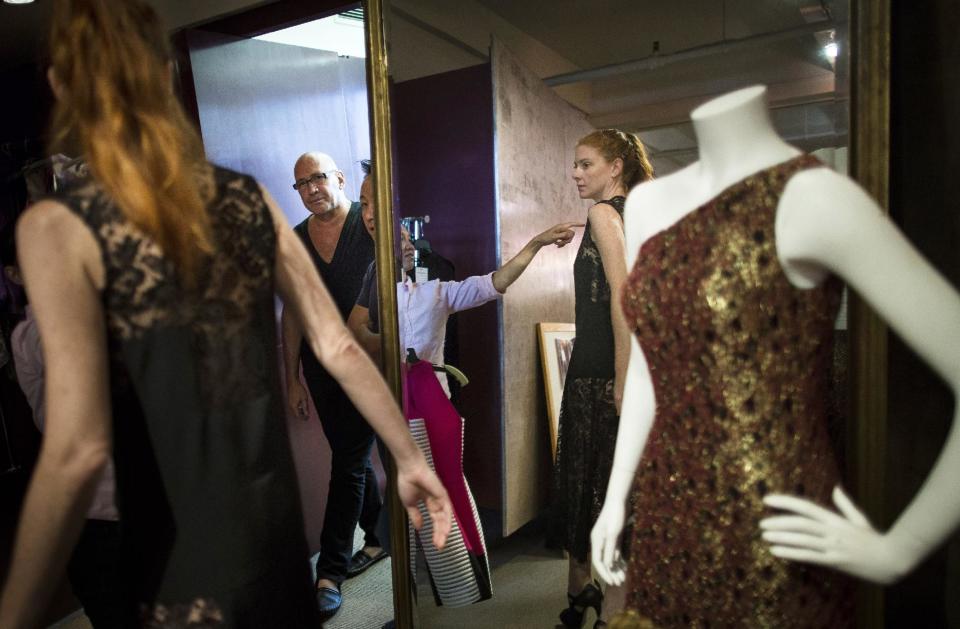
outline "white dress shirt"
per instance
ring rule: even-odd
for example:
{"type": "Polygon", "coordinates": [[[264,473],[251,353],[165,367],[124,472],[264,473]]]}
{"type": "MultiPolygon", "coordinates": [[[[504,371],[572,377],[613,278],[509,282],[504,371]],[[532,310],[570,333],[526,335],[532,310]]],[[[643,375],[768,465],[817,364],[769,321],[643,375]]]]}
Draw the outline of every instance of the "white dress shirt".
{"type": "MultiPolygon", "coordinates": [[[[420,359],[436,364],[444,364],[443,351],[445,340],[445,325],[450,314],[482,305],[501,296],[494,286],[491,273],[480,276],[473,276],[461,281],[441,281],[436,279],[421,283],[415,283],[409,279],[397,284],[398,321],[402,361],[406,358],[407,348],[413,348],[420,359]]],[[[438,378],[446,393],[450,395],[445,373],[438,372],[438,378]]]]}

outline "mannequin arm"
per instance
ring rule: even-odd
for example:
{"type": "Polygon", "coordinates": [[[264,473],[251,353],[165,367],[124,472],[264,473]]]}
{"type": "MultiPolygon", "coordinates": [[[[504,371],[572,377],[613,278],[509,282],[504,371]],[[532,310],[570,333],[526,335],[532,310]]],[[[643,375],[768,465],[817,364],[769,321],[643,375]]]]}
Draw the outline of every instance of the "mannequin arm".
{"type": "Polygon", "coordinates": [[[632,338],[627,378],[612,467],[604,504],[591,533],[592,563],[598,575],[607,583],[615,586],[624,584],[625,572],[619,555],[620,539],[626,516],[625,510],[635,474],[655,417],[655,397],[650,373],[643,353],[636,339],[632,338]]]}
{"type": "MultiPolygon", "coordinates": [[[[862,189],[848,179],[823,169],[799,173],[789,182],[779,205],[776,227],[780,259],[802,277],[808,267],[823,267],[843,277],[877,312],[903,340],[947,382],[957,396],[960,386],[960,296],[918,253],[862,189]]],[[[960,494],[956,490],[956,480],[960,472],[960,437],[956,413],[946,444],[922,488],[887,533],[877,533],[841,491],[833,492],[838,514],[801,499],[783,496],[769,496],[764,502],[787,513],[762,521],[761,525],[773,554],[788,559],[830,566],[877,583],[891,583],[906,574],[951,534],[960,521],[960,494]]]]}
{"type": "Polygon", "coordinates": [[[618,413],[621,409],[627,365],[630,354],[630,333],[627,327],[620,303],[620,296],[627,274],[626,263],[626,249],[624,239],[624,226],[620,215],[607,203],[599,203],[590,208],[588,216],[593,236],[600,253],[605,276],[610,287],[611,295],[610,314],[614,340],[614,365],[615,369],[614,400],[618,413]]]}

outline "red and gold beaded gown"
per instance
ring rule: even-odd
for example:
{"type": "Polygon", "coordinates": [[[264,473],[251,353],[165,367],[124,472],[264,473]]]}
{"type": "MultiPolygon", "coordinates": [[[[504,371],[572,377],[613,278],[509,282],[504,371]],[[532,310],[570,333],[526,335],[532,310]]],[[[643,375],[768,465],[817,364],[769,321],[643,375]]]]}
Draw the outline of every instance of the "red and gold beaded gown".
{"type": "Polygon", "coordinates": [[[775,210],[787,181],[797,171],[821,165],[814,157],[801,156],[746,177],[644,243],[624,289],[623,308],[648,362],[656,398],[656,417],[633,485],[633,534],[628,575],[627,605],[659,627],[846,627],[852,623],[852,590],[848,579],[834,572],[773,558],[761,537],[759,521],[771,512],[761,502],[766,493],[793,493],[827,505],[839,475],[826,423],[830,393],[833,328],[842,286],[835,277],[808,291],[791,285],[779,264],[774,239],[775,210]]]}

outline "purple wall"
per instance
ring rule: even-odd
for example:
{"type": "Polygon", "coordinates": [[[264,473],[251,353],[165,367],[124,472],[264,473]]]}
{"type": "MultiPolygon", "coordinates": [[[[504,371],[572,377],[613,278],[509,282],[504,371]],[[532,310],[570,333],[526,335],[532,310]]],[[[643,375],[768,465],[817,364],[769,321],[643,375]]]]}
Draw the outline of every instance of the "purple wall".
{"type": "MultiPolygon", "coordinates": [[[[431,221],[424,231],[434,250],[454,263],[457,279],[490,272],[497,267],[493,110],[490,66],[485,64],[396,84],[393,93],[397,211],[400,216],[430,215],[431,221]]],[[[495,302],[459,314],[459,366],[470,379],[470,384],[462,390],[459,407],[466,420],[464,469],[479,506],[501,510],[501,453],[501,367],[499,352],[499,304],[495,302]]]]}

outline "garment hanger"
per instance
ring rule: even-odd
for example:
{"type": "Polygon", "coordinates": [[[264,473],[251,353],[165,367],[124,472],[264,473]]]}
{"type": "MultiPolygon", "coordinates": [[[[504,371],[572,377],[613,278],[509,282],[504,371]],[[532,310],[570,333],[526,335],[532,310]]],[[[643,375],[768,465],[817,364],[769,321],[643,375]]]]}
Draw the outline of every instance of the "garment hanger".
{"type": "MultiPolygon", "coordinates": [[[[437,372],[445,372],[455,379],[461,387],[465,386],[469,384],[469,380],[463,372],[457,368],[448,364],[439,365],[431,364],[433,370],[437,372]]],[[[406,361],[409,364],[415,364],[421,361],[413,348],[407,348],[406,361]]]]}

